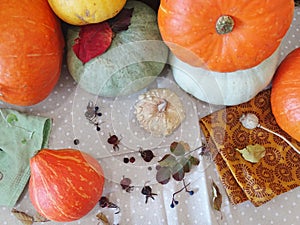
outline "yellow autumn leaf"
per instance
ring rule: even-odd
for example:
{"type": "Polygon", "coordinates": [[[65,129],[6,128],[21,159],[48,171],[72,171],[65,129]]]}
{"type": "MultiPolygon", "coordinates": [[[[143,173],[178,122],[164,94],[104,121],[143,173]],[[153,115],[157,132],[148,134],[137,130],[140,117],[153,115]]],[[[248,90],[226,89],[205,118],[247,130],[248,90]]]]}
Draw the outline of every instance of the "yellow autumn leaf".
{"type": "Polygon", "coordinates": [[[266,151],[264,146],[257,144],[253,145],[249,145],[242,149],[240,149],[236,148],[237,151],[241,153],[244,159],[250,162],[255,163],[259,162],[259,160],[265,156],[265,153],[266,151]]]}

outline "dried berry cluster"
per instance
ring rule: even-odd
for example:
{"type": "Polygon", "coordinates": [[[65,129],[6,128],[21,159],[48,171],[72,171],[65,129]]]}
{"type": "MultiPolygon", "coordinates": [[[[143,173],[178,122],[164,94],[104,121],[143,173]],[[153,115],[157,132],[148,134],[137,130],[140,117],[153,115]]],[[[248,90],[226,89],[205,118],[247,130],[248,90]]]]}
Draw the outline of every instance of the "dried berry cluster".
{"type": "Polygon", "coordinates": [[[102,116],[102,114],[99,110],[101,109],[98,106],[91,101],[89,101],[87,106],[86,109],[85,114],[84,114],[86,118],[89,122],[95,126],[97,131],[100,131],[101,129],[100,125],[101,123],[98,118],[102,116]]]}

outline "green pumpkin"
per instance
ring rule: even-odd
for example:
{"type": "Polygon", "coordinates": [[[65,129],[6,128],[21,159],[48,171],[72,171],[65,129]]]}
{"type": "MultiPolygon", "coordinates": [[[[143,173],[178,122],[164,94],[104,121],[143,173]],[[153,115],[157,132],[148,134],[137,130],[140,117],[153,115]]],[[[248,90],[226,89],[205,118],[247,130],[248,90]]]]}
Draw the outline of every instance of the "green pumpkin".
{"type": "Polygon", "coordinates": [[[157,23],[157,16],[155,11],[150,7],[142,2],[134,1],[128,1],[124,8],[134,8],[131,20],[131,24],[127,31],[122,31],[116,34],[109,49],[104,53],[92,59],[85,64],[80,61],[72,50],[74,44],[74,40],[79,36],[80,27],[69,27],[67,35],[67,64],[69,72],[74,79],[79,85],[83,89],[93,94],[106,97],[115,97],[119,95],[130,94],[138,91],[144,88],[154,81],[157,76],[161,73],[167,61],[169,52],[167,47],[163,42],[161,38],[157,23]]]}

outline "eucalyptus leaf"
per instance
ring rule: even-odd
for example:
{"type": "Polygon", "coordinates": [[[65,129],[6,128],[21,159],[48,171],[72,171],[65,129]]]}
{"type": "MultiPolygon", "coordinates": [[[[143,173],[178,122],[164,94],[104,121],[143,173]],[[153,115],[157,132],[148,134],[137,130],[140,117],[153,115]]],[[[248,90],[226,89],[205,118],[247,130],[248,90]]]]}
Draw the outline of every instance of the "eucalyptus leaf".
{"type": "Polygon", "coordinates": [[[183,180],[183,179],[185,175],[185,173],[183,167],[180,163],[177,163],[172,169],[172,176],[174,180],[179,181],[183,180]]]}
{"type": "Polygon", "coordinates": [[[240,150],[241,149],[236,149],[237,151],[241,153],[244,159],[250,162],[255,163],[259,162],[259,160],[265,156],[265,153],[266,151],[264,146],[257,144],[253,145],[249,145],[244,148],[240,150]]]}
{"type": "Polygon", "coordinates": [[[174,156],[170,154],[167,154],[159,161],[158,162],[161,167],[167,167],[172,168],[177,164],[177,160],[174,156]]]}
{"type": "Polygon", "coordinates": [[[193,166],[198,166],[200,164],[200,160],[197,158],[193,156],[190,156],[189,160],[193,166]]]}
{"type": "Polygon", "coordinates": [[[189,173],[192,167],[192,164],[190,160],[190,156],[189,158],[182,157],[179,161],[180,163],[183,167],[184,172],[188,173],[188,171],[189,173]]]}
{"type": "Polygon", "coordinates": [[[185,154],[185,149],[184,145],[180,142],[173,142],[170,146],[170,150],[173,154],[177,156],[181,156],[185,154]]]}
{"type": "Polygon", "coordinates": [[[167,184],[169,181],[171,177],[171,170],[167,167],[160,167],[157,172],[156,174],[156,178],[157,182],[159,182],[161,184],[167,184]]]}

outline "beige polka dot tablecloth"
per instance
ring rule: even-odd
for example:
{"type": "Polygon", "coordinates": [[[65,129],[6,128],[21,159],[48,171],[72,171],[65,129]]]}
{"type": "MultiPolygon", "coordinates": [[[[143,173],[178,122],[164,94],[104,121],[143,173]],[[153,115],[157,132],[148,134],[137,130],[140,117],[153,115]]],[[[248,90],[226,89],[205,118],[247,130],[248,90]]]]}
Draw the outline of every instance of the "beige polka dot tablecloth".
{"type": "MultiPolygon", "coordinates": [[[[168,147],[172,141],[185,141],[193,148],[200,146],[202,137],[198,122],[200,118],[205,116],[223,107],[213,106],[197,100],[185,93],[173,82],[171,72],[167,70],[153,85],[153,87],[166,87],[171,89],[179,95],[184,104],[186,118],[174,134],[166,138],[153,137],[144,132],[138,125],[133,113],[133,106],[139,93],[125,97],[119,97],[115,99],[96,97],[80,89],[68,73],[64,65],[59,82],[49,97],[39,104],[32,107],[16,107],[0,103],[0,107],[9,107],[36,115],[51,117],[54,121],[49,144],[52,149],[67,148],[77,148],[89,153],[98,159],[104,170],[106,181],[103,195],[107,196],[109,200],[120,207],[120,214],[115,214],[115,209],[102,208],[97,205],[88,215],[77,221],[66,223],[48,222],[40,224],[59,225],[75,225],[79,224],[88,225],[95,225],[99,223],[96,217],[96,213],[103,212],[112,224],[129,225],[165,225],[207,225],[214,224],[233,225],[237,224],[246,225],[263,225],[268,224],[287,225],[300,224],[300,189],[296,188],[280,195],[259,207],[255,207],[248,201],[235,205],[231,204],[221,183],[212,160],[206,156],[200,157],[200,165],[193,169],[185,175],[185,182],[189,184],[187,189],[195,191],[193,195],[183,191],[175,196],[178,203],[174,208],[170,207],[173,193],[182,188],[182,183],[172,180],[166,185],[158,184],[155,179],[157,161],[168,152],[168,147]],[[97,132],[97,125],[89,122],[84,113],[88,104],[96,104],[102,114],[99,125],[101,129],[97,132]],[[213,181],[217,184],[223,197],[221,212],[214,210],[211,205],[212,193],[211,187],[213,181]],[[137,152],[140,147],[144,149],[153,149],[155,157],[151,162],[145,163],[137,152]],[[112,147],[107,141],[108,137],[115,134],[120,138],[119,151],[114,151],[112,147]],[[119,183],[123,177],[131,178],[133,189],[129,192],[123,190],[119,183]],[[149,198],[145,204],[145,196],[141,192],[144,185],[150,185],[154,194],[154,199],[149,198]],[[136,160],[132,163],[124,163],[124,157],[129,159],[132,157],[136,160]],[[73,142],[78,138],[79,144],[73,142]]],[[[280,56],[282,60],[291,51],[300,46],[300,10],[296,7],[293,23],[282,44],[280,56]]],[[[9,208],[0,206],[0,225],[14,225],[21,224],[11,213],[9,208]]],[[[35,212],[30,202],[26,189],[14,208],[31,214],[35,212]]]]}

